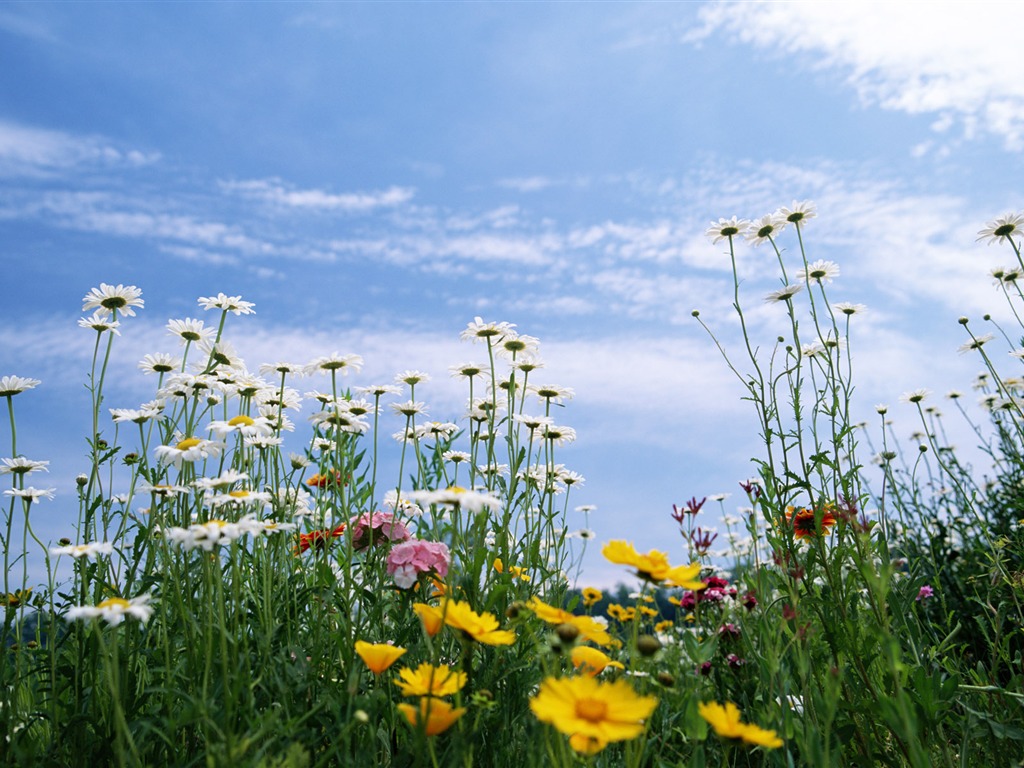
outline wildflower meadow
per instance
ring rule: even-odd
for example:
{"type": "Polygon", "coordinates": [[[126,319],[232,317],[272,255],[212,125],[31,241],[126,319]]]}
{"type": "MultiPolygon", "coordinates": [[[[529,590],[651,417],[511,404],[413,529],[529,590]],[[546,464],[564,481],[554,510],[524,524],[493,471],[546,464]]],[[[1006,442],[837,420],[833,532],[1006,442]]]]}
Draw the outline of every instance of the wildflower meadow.
{"type": "Polygon", "coordinates": [[[814,252],[812,203],[796,203],[754,221],[720,218],[706,233],[732,262],[739,347],[720,342],[719,319],[693,312],[694,322],[742,384],[761,449],[753,465],[734,468],[746,505],[733,511],[684,487],[662,512],[679,523],[675,545],[645,552],[626,539],[592,542],[638,591],[597,589],[579,565],[590,532],[566,528],[581,476],[565,466],[574,390],[543,379],[537,340],[507,322],[469,321],[462,335],[470,362],[449,369],[465,386],[466,409],[445,422],[431,420],[428,375],[407,369],[385,383],[360,381],[364,349],[247,369],[229,340],[239,323],[257,323],[252,303],[224,294],[200,298],[197,317],[168,321],[174,354],[156,350],[139,362],[153,398],[132,408],[111,408],[105,397],[108,366],[145,302],[138,286],[101,284],[84,295],[81,325],[93,348],[91,369],[81,372],[92,402],[82,421],[89,445],[76,486],[78,517],[59,541],[41,541],[32,520],[53,497],[46,458],[20,455],[18,408],[40,381],[0,370],[0,393],[9,417],[2,439],[4,585],[0,680],[0,756],[10,766],[516,766],[1024,766],[1024,375],[1024,261],[1020,253],[1024,215],[1005,215],[979,233],[1012,264],[990,272],[1015,323],[961,318],[965,354],[977,355],[985,371],[973,384],[989,418],[976,423],[961,392],[948,395],[991,464],[977,468],[958,458],[931,393],[917,389],[901,399],[920,418],[920,440],[901,444],[882,405],[866,424],[852,412],[859,304],[833,302],[828,291],[840,268],[814,252]],[[767,296],[745,296],[735,254],[748,247],[778,264],[779,288],[767,296]],[[776,315],[775,336],[757,339],[746,323],[752,302],[776,315]],[[397,414],[405,425],[396,435],[382,434],[381,414],[397,414]]]}

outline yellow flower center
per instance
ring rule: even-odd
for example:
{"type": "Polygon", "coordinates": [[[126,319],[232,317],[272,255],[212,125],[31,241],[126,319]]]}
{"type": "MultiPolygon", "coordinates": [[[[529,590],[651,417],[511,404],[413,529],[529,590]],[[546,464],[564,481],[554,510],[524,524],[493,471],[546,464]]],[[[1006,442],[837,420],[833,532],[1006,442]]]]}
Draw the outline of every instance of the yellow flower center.
{"type": "Polygon", "coordinates": [[[235,427],[236,426],[252,426],[254,423],[254,419],[246,415],[238,415],[227,422],[229,426],[235,427]]]}
{"type": "Polygon", "coordinates": [[[603,721],[607,714],[607,705],[604,701],[589,699],[583,699],[576,702],[575,712],[577,717],[594,723],[603,721]]]}
{"type": "Polygon", "coordinates": [[[234,498],[245,498],[250,495],[248,491],[243,489],[238,490],[233,490],[228,493],[228,495],[234,498]]]}
{"type": "Polygon", "coordinates": [[[201,440],[195,437],[191,437],[181,441],[175,446],[178,451],[186,451],[200,444],[201,440]]]}
{"type": "Polygon", "coordinates": [[[130,607],[129,601],[122,598],[113,597],[105,600],[98,604],[97,607],[101,609],[108,608],[119,608],[126,609],[130,607]]]}

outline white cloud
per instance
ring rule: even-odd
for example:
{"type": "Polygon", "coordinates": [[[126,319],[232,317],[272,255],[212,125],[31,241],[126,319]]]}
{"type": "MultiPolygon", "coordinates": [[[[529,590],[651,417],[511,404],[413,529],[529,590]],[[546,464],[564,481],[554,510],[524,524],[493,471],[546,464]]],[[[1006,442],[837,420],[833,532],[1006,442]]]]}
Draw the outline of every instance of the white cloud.
{"type": "Polygon", "coordinates": [[[177,251],[178,256],[198,258],[201,252],[195,249],[196,245],[226,249],[249,255],[272,255],[277,250],[273,244],[248,236],[240,227],[213,221],[205,221],[187,214],[144,210],[145,202],[99,193],[75,192],[51,192],[15,211],[7,210],[4,215],[43,218],[59,227],[120,237],[170,241],[171,245],[184,247],[186,251],[177,251]]]}
{"type": "Polygon", "coordinates": [[[740,40],[770,51],[805,56],[814,68],[830,68],[842,72],[863,103],[914,114],[937,113],[944,122],[956,115],[968,136],[974,124],[1001,138],[1008,149],[1024,150],[1024,81],[1020,76],[1020,47],[1012,31],[1024,24],[1024,5],[997,2],[922,4],[903,2],[823,2],[803,0],[794,2],[718,3],[705,5],[700,12],[706,27],[688,36],[691,41],[706,37],[719,28],[740,40]]]}
{"type": "Polygon", "coordinates": [[[318,189],[296,189],[276,178],[240,181],[221,181],[220,186],[224,191],[284,208],[313,210],[336,211],[348,213],[363,213],[384,207],[394,207],[407,202],[414,197],[415,189],[393,186],[381,191],[334,194],[318,189]]]}
{"type": "Polygon", "coordinates": [[[101,137],[72,135],[64,132],[37,128],[7,121],[0,121],[0,176],[51,176],[58,172],[80,166],[103,166],[140,167],[157,162],[160,157],[158,153],[148,153],[133,149],[118,148],[114,143],[101,137]]]}

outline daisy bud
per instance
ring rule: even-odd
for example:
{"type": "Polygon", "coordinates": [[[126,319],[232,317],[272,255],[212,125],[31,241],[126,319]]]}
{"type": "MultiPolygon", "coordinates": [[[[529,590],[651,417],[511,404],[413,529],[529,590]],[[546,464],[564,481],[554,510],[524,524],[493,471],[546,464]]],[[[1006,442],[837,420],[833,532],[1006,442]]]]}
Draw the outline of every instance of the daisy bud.
{"type": "Polygon", "coordinates": [[[76,478],[76,484],[80,487],[84,487],[88,482],[88,477],[84,474],[79,474],[76,478]]]}
{"type": "Polygon", "coordinates": [[[662,645],[656,636],[645,634],[638,637],[637,642],[637,649],[642,656],[648,657],[652,656],[662,649],[662,645]]]}
{"type": "Polygon", "coordinates": [[[699,317],[700,313],[700,311],[696,309],[692,310],[691,315],[695,318],[699,317]]]}
{"type": "Polygon", "coordinates": [[[923,444],[919,446],[919,450],[922,454],[923,453],[927,452],[928,448],[928,446],[923,444]]]}
{"type": "Polygon", "coordinates": [[[675,687],[675,680],[674,676],[667,672],[663,671],[657,674],[656,678],[659,684],[667,688],[675,687]]]}
{"type": "Polygon", "coordinates": [[[969,320],[966,316],[962,316],[958,318],[958,323],[962,325],[967,325],[969,321],[969,320]]]}
{"type": "Polygon", "coordinates": [[[986,322],[991,320],[991,315],[987,313],[983,315],[983,320],[986,321],[986,322]]]}
{"type": "Polygon", "coordinates": [[[568,623],[564,623],[557,626],[555,631],[560,641],[567,645],[573,645],[579,636],[579,630],[575,625],[568,623]]]}
{"type": "Polygon", "coordinates": [[[64,546],[68,546],[72,543],[70,539],[66,537],[62,537],[59,541],[59,545],[64,546]]]}

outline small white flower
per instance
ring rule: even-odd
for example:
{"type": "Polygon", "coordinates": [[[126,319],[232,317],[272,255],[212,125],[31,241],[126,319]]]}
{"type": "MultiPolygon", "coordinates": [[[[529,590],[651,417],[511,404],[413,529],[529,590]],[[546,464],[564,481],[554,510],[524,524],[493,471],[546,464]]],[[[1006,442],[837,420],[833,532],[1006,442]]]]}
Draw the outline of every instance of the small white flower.
{"type": "Polygon", "coordinates": [[[796,279],[805,282],[813,281],[822,284],[830,284],[834,278],[839,276],[840,272],[839,266],[832,261],[822,260],[817,260],[796,273],[796,279]]]}
{"type": "Polygon", "coordinates": [[[990,333],[974,338],[958,347],[958,353],[963,354],[980,349],[986,343],[994,339],[994,334],[990,333]]]}
{"type": "Polygon", "coordinates": [[[180,470],[182,462],[193,462],[202,459],[219,456],[225,446],[221,443],[194,437],[184,439],[173,445],[160,445],[155,450],[155,454],[161,464],[172,464],[180,470]]]}
{"type": "Polygon", "coordinates": [[[43,489],[39,489],[32,487],[16,488],[5,490],[4,495],[26,499],[32,502],[36,502],[45,499],[53,500],[56,488],[43,489]]]}
{"type": "Polygon", "coordinates": [[[401,388],[392,384],[380,384],[360,387],[356,387],[355,391],[365,396],[370,396],[378,398],[388,394],[392,394],[396,395],[401,394],[402,390],[401,388]]]}
{"type": "Polygon", "coordinates": [[[322,372],[341,372],[342,375],[346,375],[350,369],[358,373],[363,365],[363,358],[356,354],[341,354],[336,351],[329,355],[318,357],[305,366],[305,375],[312,375],[322,372]]]}
{"type": "Polygon", "coordinates": [[[113,551],[113,546],[111,542],[94,542],[85,544],[62,546],[64,547],[50,547],[51,554],[60,555],[69,555],[76,559],[83,557],[95,557],[101,554],[111,554],[113,551]]]}
{"type": "Polygon", "coordinates": [[[757,247],[768,241],[774,236],[781,232],[787,223],[785,219],[781,218],[777,212],[773,214],[768,214],[751,222],[745,233],[745,237],[752,246],[757,247]]]}
{"type": "Polygon", "coordinates": [[[789,301],[792,297],[803,289],[803,283],[792,283],[768,294],[765,298],[765,302],[774,302],[789,301]]]}
{"type": "Polygon", "coordinates": [[[479,375],[487,374],[490,370],[486,363],[464,363],[459,365],[451,366],[449,369],[451,376],[456,377],[472,378],[479,375]]]}
{"type": "Polygon", "coordinates": [[[922,402],[925,399],[931,394],[929,390],[922,388],[907,392],[900,396],[900,402],[915,404],[922,402]]]}
{"type": "Polygon", "coordinates": [[[141,297],[142,291],[135,286],[127,286],[120,284],[113,286],[101,282],[100,288],[93,288],[83,299],[83,312],[94,309],[108,315],[116,311],[126,316],[134,316],[134,307],[142,308],[145,304],[141,297]]]}
{"type": "Polygon", "coordinates": [[[40,380],[24,377],[8,375],[0,378],[0,397],[11,397],[29,389],[33,389],[41,383],[40,380]]]}
{"type": "Polygon", "coordinates": [[[484,322],[480,316],[474,318],[474,321],[468,324],[466,329],[461,334],[461,340],[481,341],[480,340],[486,341],[503,336],[511,332],[515,325],[507,322],[489,323],[484,322]]]}
{"type": "Polygon", "coordinates": [[[850,316],[863,313],[868,309],[864,304],[845,302],[841,302],[834,305],[834,308],[844,315],[850,316]]]}
{"type": "Polygon", "coordinates": [[[20,475],[43,471],[48,472],[48,467],[49,461],[36,461],[28,459],[24,457],[16,457],[14,458],[4,458],[0,459],[0,475],[9,474],[20,475]]]}
{"type": "Polygon", "coordinates": [[[110,314],[101,310],[97,310],[89,317],[81,318],[78,322],[79,327],[92,329],[100,333],[108,331],[116,335],[120,335],[120,321],[112,320],[110,314]]]}
{"type": "Polygon", "coordinates": [[[396,384],[405,384],[411,386],[430,381],[430,375],[424,372],[415,370],[406,370],[395,375],[394,380],[396,384]]]}
{"type": "Polygon", "coordinates": [[[575,392],[572,388],[549,385],[542,385],[538,386],[530,385],[529,391],[538,396],[542,401],[547,402],[561,403],[567,399],[571,399],[575,396],[575,392]]]}
{"type": "Polygon", "coordinates": [[[109,598],[94,606],[80,606],[69,609],[66,615],[66,620],[91,620],[97,618],[103,618],[108,624],[116,626],[122,623],[127,615],[146,623],[152,615],[153,609],[149,604],[151,598],[150,594],[144,594],[128,600],[118,597],[109,598]]]}
{"type": "Polygon", "coordinates": [[[501,500],[487,494],[470,491],[460,487],[454,486],[446,489],[414,491],[403,494],[406,498],[421,506],[438,505],[458,508],[473,513],[477,513],[492,509],[496,510],[501,508],[502,504],[501,500]]]}
{"type": "Polygon", "coordinates": [[[562,446],[574,442],[576,438],[576,433],[574,429],[569,427],[563,426],[549,425],[544,427],[541,433],[544,438],[551,441],[556,445],[562,446]]]}
{"type": "Polygon", "coordinates": [[[705,232],[705,236],[711,238],[713,245],[727,239],[731,241],[732,238],[742,234],[749,227],[751,222],[745,219],[738,219],[735,215],[729,219],[721,218],[716,222],[712,221],[705,232]]]}
{"type": "Polygon", "coordinates": [[[789,208],[785,207],[780,208],[776,215],[788,222],[799,225],[805,221],[816,217],[816,211],[815,204],[810,201],[806,201],[800,202],[794,201],[789,208]]]}
{"type": "Polygon", "coordinates": [[[393,403],[389,406],[396,412],[407,417],[418,415],[427,415],[426,406],[424,402],[414,401],[410,400],[403,403],[393,403]]]}
{"type": "Polygon", "coordinates": [[[208,430],[213,432],[214,436],[222,440],[233,433],[237,433],[246,437],[256,435],[272,435],[274,430],[270,420],[261,416],[255,418],[242,414],[225,421],[214,421],[209,424],[208,430]]]}
{"type": "Polygon", "coordinates": [[[179,338],[183,344],[198,342],[203,343],[210,341],[216,336],[216,329],[205,327],[205,322],[199,319],[187,318],[183,320],[171,319],[166,326],[169,333],[179,338]]]}
{"type": "Polygon", "coordinates": [[[1024,227],[1024,214],[1008,213],[987,224],[985,228],[978,232],[978,241],[987,240],[989,245],[1005,240],[1009,240],[1014,233],[1019,236],[1021,228],[1024,227]]]}
{"type": "Polygon", "coordinates": [[[198,302],[201,307],[206,310],[215,309],[220,309],[226,312],[231,312],[237,315],[242,315],[255,314],[254,303],[241,300],[241,296],[228,296],[223,293],[219,293],[215,297],[199,297],[198,302]]]}

